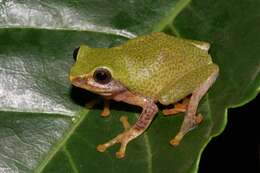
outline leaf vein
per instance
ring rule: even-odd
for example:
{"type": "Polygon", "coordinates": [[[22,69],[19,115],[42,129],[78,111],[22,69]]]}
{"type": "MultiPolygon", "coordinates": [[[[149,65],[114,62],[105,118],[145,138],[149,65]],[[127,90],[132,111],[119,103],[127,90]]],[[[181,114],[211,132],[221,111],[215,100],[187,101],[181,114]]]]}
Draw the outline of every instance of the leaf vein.
{"type": "Polygon", "coordinates": [[[137,37],[137,35],[133,33],[126,30],[115,29],[110,27],[94,26],[90,28],[86,27],[81,28],[75,27],[68,28],[64,27],[56,27],[56,28],[52,26],[47,27],[41,26],[42,27],[32,26],[23,26],[17,27],[17,25],[15,25],[9,24],[11,25],[0,26],[0,29],[31,29],[46,30],[63,31],[70,31],[87,32],[92,32],[104,34],[108,34],[112,35],[121,36],[129,39],[137,37]],[[91,29],[94,28],[96,29],[91,29]]]}
{"type": "Polygon", "coordinates": [[[69,165],[70,164],[72,169],[74,173],[79,173],[79,172],[73,159],[72,156],[67,148],[66,148],[64,145],[63,150],[69,161],[69,165]]]}
{"type": "Polygon", "coordinates": [[[174,20],[180,13],[191,1],[192,0],[181,0],[179,1],[170,9],[168,14],[156,25],[153,27],[153,31],[161,31],[169,24],[174,21],[174,20]]]}
{"type": "Polygon", "coordinates": [[[22,162],[17,159],[12,158],[2,153],[0,153],[0,157],[1,156],[6,159],[9,160],[10,160],[16,163],[17,164],[18,164],[28,169],[29,170],[33,169],[27,165],[26,164],[22,162]]]}
{"type": "MultiPolygon", "coordinates": [[[[199,165],[202,153],[207,145],[211,140],[213,137],[211,133],[212,133],[213,125],[212,118],[210,118],[212,115],[212,110],[210,101],[209,97],[209,93],[204,97],[206,97],[205,100],[207,108],[207,111],[209,116],[207,121],[211,120],[210,121],[210,125],[211,124],[207,134],[210,137],[206,139],[205,144],[204,142],[200,149],[198,153],[198,156],[194,162],[194,167],[191,167],[191,169],[194,168],[194,172],[198,172],[199,165]]],[[[223,127],[225,127],[224,125],[223,127]]]]}
{"type": "MultiPolygon", "coordinates": [[[[150,142],[149,138],[147,134],[147,130],[145,133],[144,131],[143,137],[146,150],[147,154],[147,167],[148,173],[152,173],[153,172],[152,169],[152,152],[150,144],[150,142]]],[[[138,114],[134,115],[137,117],[135,118],[138,118],[138,114]]]]}
{"type": "Polygon", "coordinates": [[[147,155],[147,159],[148,173],[152,173],[153,172],[152,169],[152,155],[150,143],[149,138],[147,134],[147,132],[145,132],[144,135],[144,141],[146,148],[147,155]]]}

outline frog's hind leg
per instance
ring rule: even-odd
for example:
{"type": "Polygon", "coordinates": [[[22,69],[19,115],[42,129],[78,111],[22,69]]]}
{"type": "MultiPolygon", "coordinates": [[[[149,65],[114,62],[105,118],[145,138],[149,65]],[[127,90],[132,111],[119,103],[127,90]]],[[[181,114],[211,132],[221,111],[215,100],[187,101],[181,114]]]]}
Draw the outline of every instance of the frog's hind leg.
{"type": "Polygon", "coordinates": [[[191,98],[187,97],[182,100],[182,101],[175,104],[174,103],[174,108],[166,109],[165,109],[162,111],[163,115],[167,116],[176,115],[177,113],[186,112],[188,106],[189,100],[191,98]]]}
{"type": "Polygon", "coordinates": [[[196,89],[192,93],[183,122],[181,126],[180,130],[173,140],[172,138],[170,142],[173,146],[177,146],[180,142],[185,134],[189,131],[195,127],[201,122],[202,122],[203,118],[201,115],[201,114],[196,115],[196,113],[199,102],[201,99],[212,85],[215,81],[218,75],[218,70],[217,70],[211,74],[209,78],[196,89]]]}

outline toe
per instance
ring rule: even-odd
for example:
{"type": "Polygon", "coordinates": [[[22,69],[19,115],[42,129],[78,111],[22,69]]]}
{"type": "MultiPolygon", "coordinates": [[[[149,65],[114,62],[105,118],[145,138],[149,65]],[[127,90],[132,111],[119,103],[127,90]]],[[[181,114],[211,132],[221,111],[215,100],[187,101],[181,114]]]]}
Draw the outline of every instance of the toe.
{"type": "Polygon", "coordinates": [[[116,151],[116,157],[120,159],[124,158],[125,156],[125,152],[118,151],[117,153],[116,151]]]}
{"type": "Polygon", "coordinates": [[[183,134],[179,132],[174,138],[174,139],[171,140],[170,143],[172,146],[176,146],[179,145],[179,144],[183,137],[183,134]]]}
{"type": "Polygon", "coordinates": [[[129,129],[130,127],[130,125],[128,121],[128,117],[126,116],[121,116],[120,119],[121,122],[125,130],[125,131],[129,129]]]}
{"type": "Polygon", "coordinates": [[[98,150],[96,151],[103,152],[107,149],[106,148],[105,145],[98,145],[96,149],[98,150]]]}
{"type": "Polygon", "coordinates": [[[116,153],[116,157],[119,158],[123,158],[125,155],[126,148],[128,141],[122,141],[121,144],[119,151],[116,153]]]}
{"type": "Polygon", "coordinates": [[[197,124],[200,124],[203,120],[203,116],[200,114],[197,115],[195,120],[197,124]]]}
{"type": "Polygon", "coordinates": [[[110,110],[105,109],[99,114],[103,117],[108,117],[110,114],[110,110]]]}
{"type": "Polygon", "coordinates": [[[170,142],[170,143],[172,146],[176,146],[179,145],[180,141],[176,139],[172,139],[170,142]]]}

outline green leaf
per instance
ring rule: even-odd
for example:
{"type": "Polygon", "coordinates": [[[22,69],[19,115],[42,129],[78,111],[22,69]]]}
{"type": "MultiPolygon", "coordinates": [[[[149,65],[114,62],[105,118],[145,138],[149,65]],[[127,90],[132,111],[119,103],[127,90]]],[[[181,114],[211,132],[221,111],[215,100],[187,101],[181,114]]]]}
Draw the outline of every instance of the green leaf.
{"type": "Polygon", "coordinates": [[[219,134],[225,128],[227,108],[239,106],[251,100],[259,92],[260,78],[259,72],[260,68],[260,40],[258,36],[260,29],[260,3],[256,0],[205,1],[201,0],[167,0],[161,1],[157,0],[101,1],[88,0],[66,1],[51,1],[47,0],[39,1],[30,0],[24,1],[7,0],[0,2],[0,166],[0,172],[124,172],[178,172],[186,173],[197,172],[200,156],[204,148],[211,138],[219,134]],[[95,47],[110,47],[115,44],[119,44],[130,38],[154,31],[161,31],[181,37],[207,41],[212,44],[210,51],[214,61],[220,66],[220,77],[201,102],[199,110],[206,120],[200,126],[187,134],[182,142],[178,147],[174,148],[169,145],[169,141],[178,131],[183,119],[183,115],[168,117],[164,117],[159,113],[148,130],[141,136],[129,144],[126,157],[121,160],[116,159],[115,153],[119,146],[112,147],[104,153],[98,153],[95,148],[99,144],[115,136],[123,130],[119,121],[120,115],[127,115],[131,123],[135,122],[140,111],[130,105],[113,102],[111,116],[105,119],[100,117],[101,108],[98,106],[90,110],[83,108],[84,103],[95,96],[78,89],[72,88],[68,80],[68,73],[73,62],[72,55],[74,48],[81,44],[85,44],[95,47]]]}

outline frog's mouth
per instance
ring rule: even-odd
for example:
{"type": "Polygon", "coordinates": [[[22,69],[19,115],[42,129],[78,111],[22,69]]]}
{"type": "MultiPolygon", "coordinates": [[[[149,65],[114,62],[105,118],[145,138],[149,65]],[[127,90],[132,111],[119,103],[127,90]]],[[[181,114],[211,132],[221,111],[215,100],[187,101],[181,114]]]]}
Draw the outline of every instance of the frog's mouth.
{"type": "Polygon", "coordinates": [[[102,84],[98,83],[94,80],[92,76],[83,75],[81,76],[70,76],[70,80],[72,84],[73,85],[77,87],[82,88],[94,93],[104,96],[111,96],[115,94],[116,93],[120,92],[126,88],[121,85],[121,84],[114,80],[106,84],[102,84]]]}

